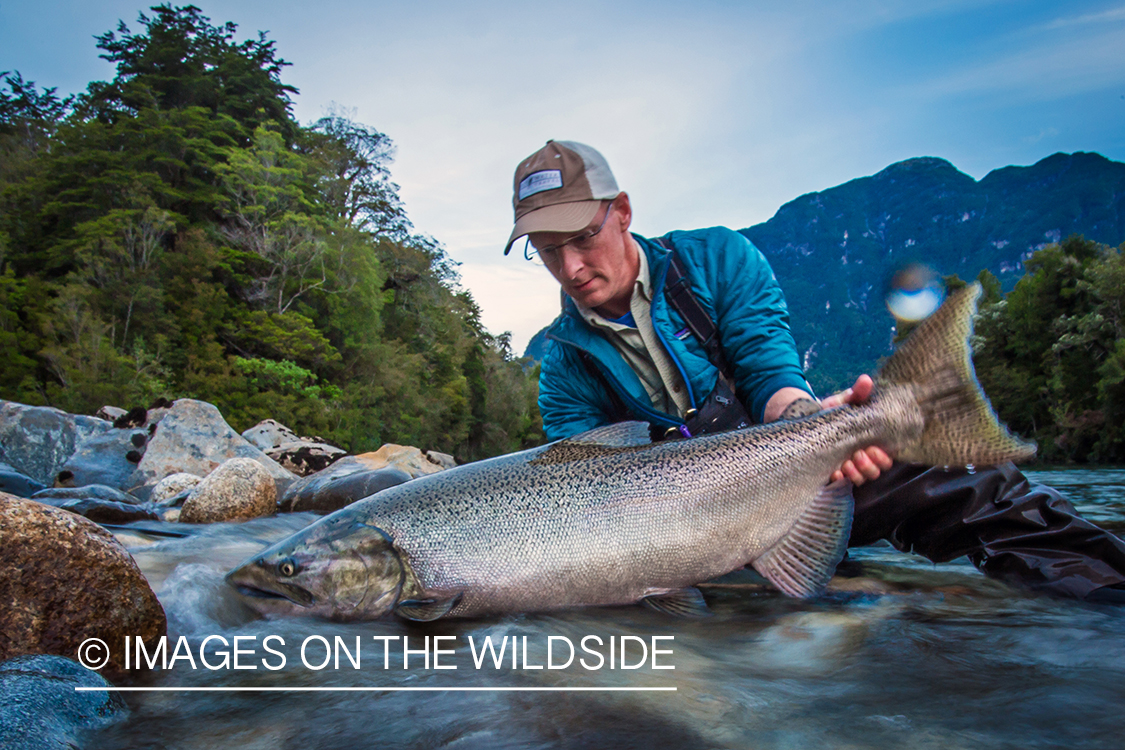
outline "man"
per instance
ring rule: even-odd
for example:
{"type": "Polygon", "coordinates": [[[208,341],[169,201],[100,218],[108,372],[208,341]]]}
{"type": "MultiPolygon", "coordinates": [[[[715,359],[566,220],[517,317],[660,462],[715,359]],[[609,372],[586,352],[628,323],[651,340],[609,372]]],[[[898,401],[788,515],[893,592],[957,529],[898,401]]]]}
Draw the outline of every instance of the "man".
{"type": "MultiPolygon", "coordinates": [[[[850,390],[818,401],[804,377],[790,331],[784,298],[766,259],[745,237],[724,227],[672,233],[653,241],[630,233],[631,205],[600,153],[585,144],[552,141],[518,165],[514,182],[515,225],[504,253],[526,236],[525,255],[546,265],[563,290],[563,312],[547,332],[551,343],[542,363],[539,404],[547,437],[553,441],[612,422],[635,419],[650,423],[654,439],[672,439],[803,415],[827,407],[866,401],[873,383],[862,375],[850,390]]],[[[847,478],[856,486],[851,547],[883,540],[941,562],[966,554],[985,573],[1055,593],[1095,601],[1125,602],[1125,542],[1081,519],[1067,501],[1047,486],[1033,486],[1010,464],[970,472],[895,463],[881,448],[858,450],[830,479],[847,478]]]]}

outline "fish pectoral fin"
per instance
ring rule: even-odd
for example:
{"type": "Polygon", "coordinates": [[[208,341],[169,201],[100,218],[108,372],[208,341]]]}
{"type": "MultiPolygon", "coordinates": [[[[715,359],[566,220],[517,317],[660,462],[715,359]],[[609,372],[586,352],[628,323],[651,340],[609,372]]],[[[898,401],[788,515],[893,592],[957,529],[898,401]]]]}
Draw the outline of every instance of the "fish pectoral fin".
{"type": "Polygon", "coordinates": [[[754,568],[785,594],[796,597],[811,597],[821,594],[846,551],[854,509],[851,483],[845,479],[820,488],[816,495],[790,529],[773,547],[752,562],[754,568]]]}
{"type": "Polygon", "coordinates": [[[692,586],[667,592],[649,595],[643,598],[644,604],[658,611],[677,616],[698,618],[711,616],[713,614],[709,609],[699,589],[692,586]]]}
{"type": "Polygon", "coordinates": [[[434,621],[448,614],[462,598],[462,594],[458,593],[454,596],[444,599],[426,599],[406,600],[399,603],[395,608],[395,614],[407,620],[422,622],[434,621]]]}

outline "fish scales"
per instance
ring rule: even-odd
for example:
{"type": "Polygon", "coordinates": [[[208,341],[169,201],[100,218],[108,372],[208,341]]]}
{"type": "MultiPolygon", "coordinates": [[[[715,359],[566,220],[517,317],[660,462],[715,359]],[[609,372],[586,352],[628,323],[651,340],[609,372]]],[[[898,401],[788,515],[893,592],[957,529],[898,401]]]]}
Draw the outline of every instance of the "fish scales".
{"type": "Polygon", "coordinates": [[[351,508],[368,524],[385,530],[405,555],[426,591],[437,598],[466,592],[451,614],[470,615],[494,611],[542,610],[586,604],[620,604],[635,601],[652,590],[681,588],[742,566],[776,543],[804,509],[798,498],[808,496],[843,458],[873,439],[873,412],[854,412],[810,418],[807,425],[780,424],[761,431],[703,436],[695,440],[653,444],[638,450],[611,450],[581,460],[535,463],[549,447],[516,454],[499,463],[470,465],[457,473],[438,474],[390,489],[351,508]],[[765,504],[782,507],[767,525],[760,522],[765,504]],[[790,468],[798,459],[807,469],[795,473],[790,468]],[[823,467],[810,474],[809,463],[823,467]]]}

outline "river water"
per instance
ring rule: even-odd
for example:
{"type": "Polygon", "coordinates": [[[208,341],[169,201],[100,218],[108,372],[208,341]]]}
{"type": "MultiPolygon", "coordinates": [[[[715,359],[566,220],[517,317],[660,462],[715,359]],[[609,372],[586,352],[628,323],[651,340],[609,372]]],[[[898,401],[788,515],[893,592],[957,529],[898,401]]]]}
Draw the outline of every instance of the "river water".
{"type": "MultiPolygon", "coordinates": [[[[714,616],[698,620],[671,617],[639,606],[415,625],[395,619],[343,624],[305,618],[261,619],[243,605],[221,580],[224,573],[252,553],[315,520],[311,514],[291,514],[244,523],[202,526],[189,538],[165,539],[141,532],[121,534],[162,602],[169,618],[169,656],[180,657],[166,669],[138,671],[124,686],[150,688],[224,688],[220,691],[127,692],[131,717],[91,739],[90,747],[107,748],[489,748],[942,748],[1125,748],[1125,607],[1098,606],[1037,596],[987,579],[963,559],[940,565],[880,545],[850,552],[863,566],[862,577],[835,580],[827,595],[813,601],[796,601],[771,591],[751,572],[735,573],[702,589],[714,616]],[[488,656],[477,666],[485,637],[506,648],[499,668],[488,656]],[[562,669],[533,668],[565,665],[571,644],[576,658],[562,669]],[[239,637],[238,670],[233,663],[234,637],[239,637]],[[411,651],[404,669],[403,639],[411,651]],[[511,641],[519,644],[513,669],[511,641]]],[[[1125,469],[1031,471],[1030,475],[1064,491],[1086,517],[1125,534],[1125,469]]]]}

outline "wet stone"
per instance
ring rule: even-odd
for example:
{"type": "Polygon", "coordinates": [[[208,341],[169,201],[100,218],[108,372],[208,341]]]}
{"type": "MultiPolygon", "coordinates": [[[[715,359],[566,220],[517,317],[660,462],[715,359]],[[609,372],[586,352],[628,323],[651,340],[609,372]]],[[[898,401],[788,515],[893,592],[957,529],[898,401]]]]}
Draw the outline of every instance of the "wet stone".
{"type": "MultiPolygon", "coordinates": [[[[94,436],[77,446],[75,452],[61,467],[60,475],[64,472],[69,474],[65,481],[67,486],[82,486],[96,483],[123,489],[128,488],[137,463],[141,460],[146,436],[143,431],[114,429],[101,435],[94,436]],[[140,449],[136,446],[139,439],[140,449]]],[[[55,483],[64,481],[58,476],[55,483]]]]}
{"type": "Polygon", "coordinates": [[[15,470],[6,464],[0,464],[0,491],[9,494],[19,497],[29,497],[39,490],[44,489],[45,485],[15,470]]]}
{"type": "Polygon", "coordinates": [[[398,468],[385,468],[376,470],[362,470],[336,477],[323,477],[321,481],[315,481],[315,474],[304,484],[294,483],[278,505],[281,512],[295,512],[308,511],[325,514],[333,512],[363,498],[410,480],[410,474],[398,468]]]}
{"type": "Polygon", "coordinates": [[[97,523],[110,524],[118,524],[141,520],[162,520],[161,516],[149,507],[133,504],[127,504],[93,498],[71,500],[60,503],[56,507],[75,513],[97,523]]]}
{"type": "Polygon", "coordinates": [[[113,675],[124,669],[124,636],[138,636],[148,644],[167,632],[164,611],[132,557],[110,533],[80,515],[32,501],[0,494],[0,659],[39,652],[74,657],[81,642],[94,636],[111,645],[111,660],[103,674],[113,675]]]}
{"type": "Polygon", "coordinates": [[[0,662],[0,746],[8,750],[39,750],[43,748],[81,748],[90,731],[111,725],[125,718],[128,712],[120,694],[108,691],[79,691],[75,688],[105,688],[113,686],[98,674],[67,658],[53,655],[27,655],[0,662]]]}
{"type": "Polygon", "coordinates": [[[110,501],[125,504],[139,504],[139,499],[129,494],[108,486],[97,484],[92,484],[78,487],[47,488],[35,493],[30,499],[52,505],[58,505],[60,502],[79,499],[94,499],[110,501]]]}

